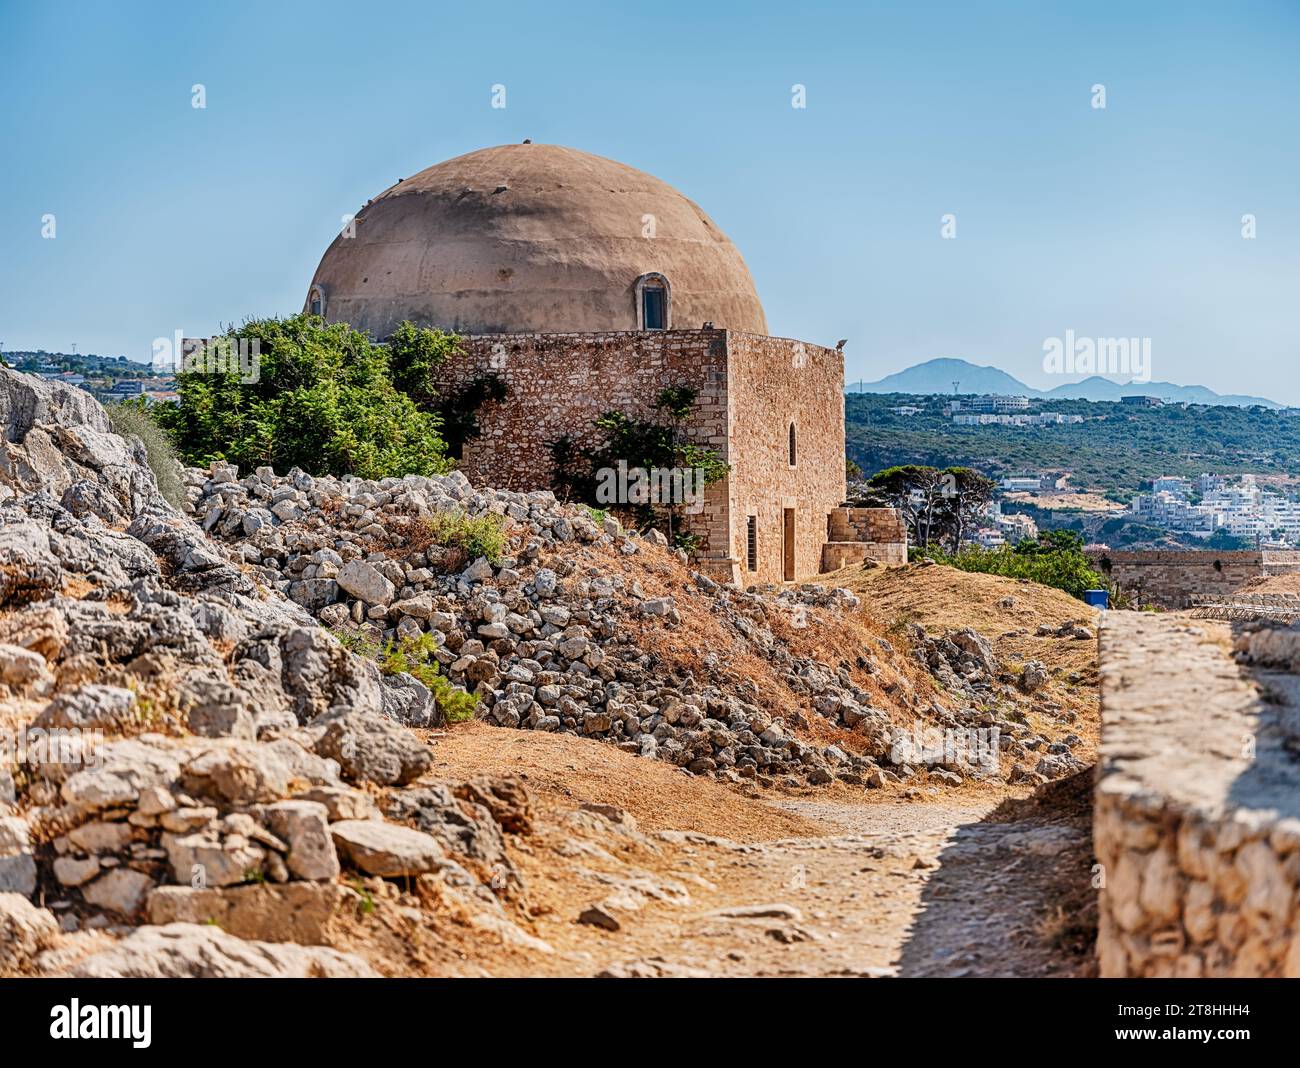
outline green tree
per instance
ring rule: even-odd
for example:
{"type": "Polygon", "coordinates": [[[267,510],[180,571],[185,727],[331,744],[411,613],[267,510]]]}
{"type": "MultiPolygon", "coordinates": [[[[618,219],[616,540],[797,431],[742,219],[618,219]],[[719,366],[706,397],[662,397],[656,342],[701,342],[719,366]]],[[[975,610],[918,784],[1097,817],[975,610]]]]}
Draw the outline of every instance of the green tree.
{"type": "Polygon", "coordinates": [[[941,476],[941,472],[930,466],[911,464],[892,467],[878,472],[867,481],[865,495],[854,503],[867,506],[892,507],[899,511],[906,522],[912,543],[924,549],[928,547],[936,533],[935,526],[945,508],[945,490],[949,484],[941,476]]]}
{"type": "Polygon", "coordinates": [[[986,513],[996,488],[994,481],[967,467],[949,467],[939,473],[943,494],[935,525],[937,538],[946,542],[953,551],[959,549],[968,531],[975,526],[986,513]]]}
{"type": "MultiPolygon", "coordinates": [[[[314,474],[353,474],[365,478],[438,473],[449,467],[437,414],[423,410],[394,383],[389,350],[346,324],[326,324],[318,317],[299,315],[283,319],[251,320],[229,331],[221,341],[233,347],[246,343],[257,362],[257,375],[244,374],[235,365],[211,366],[177,374],[178,404],[159,406],[156,415],[188,463],[201,465],[222,458],[246,469],[269,464],[279,472],[295,466],[314,474]]],[[[406,384],[426,383],[429,365],[445,347],[445,336],[403,325],[398,329],[397,361],[406,384]]]]}

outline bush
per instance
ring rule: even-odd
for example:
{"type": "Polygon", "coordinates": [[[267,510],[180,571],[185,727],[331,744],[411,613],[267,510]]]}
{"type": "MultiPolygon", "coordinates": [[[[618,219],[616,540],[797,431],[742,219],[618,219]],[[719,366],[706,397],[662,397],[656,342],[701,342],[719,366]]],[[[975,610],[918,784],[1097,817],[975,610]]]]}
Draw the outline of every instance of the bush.
{"type": "MultiPolygon", "coordinates": [[[[254,320],[228,332],[223,342],[257,344],[260,363],[256,382],[241,381],[238,370],[210,368],[177,374],[180,404],[159,406],[157,420],[170,432],[186,462],[202,466],[217,458],[230,461],[246,470],[267,464],[282,472],[296,466],[313,474],[354,475],[367,479],[444,472],[449,465],[437,415],[420,409],[394,382],[388,350],[346,324],[327,325],[317,316],[299,315],[284,319],[254,320]]],[[[446,346],[408,331],[402,334],[403,381],[427,377],[428,366],[446,346]]]]}
{"type": "Polygon", "coordinates": [[[483,556],[492,564],[497,564],[505,551],[507,544],[502,518],[493,512],[477,517],[470,517],[459,511],[437,512],[425,522],[432,543],[444,548],[461,550],[470,562],[483,556]]]}
{"type": "Polygon", "coordinates": [[[429,688],[444,719],[449,724],[472,719],[478,704],[477,696],[453,685],[441,672],[435,656],[436,646],[430,634],[424,633],[417,638],[404,640],[399,644],[391,642],[385,647],[380,663],[381,672],[389,675],[408,673],[429,688]]]}
{"type": "Polygon", "coordinates": [[[138,437],[144,445],[148,464],[156,480],[160,494],[176,509],[184,508],[186,498],[179,457],[167,433],[154,418],[145,401],[141,398],[107,406],[105,410],[115,433],[125,437],[132,436],[138,437]]]}
{"type": "Polygon", "coordinates": [[[410,674],[429,689],[445,721],[450,724],[473,719],[479,700],[476,695],[454,685],[442,674],[435,655],[437,647],[430,634],[425,633],[416,638],[408,638],[398,642],[391,641],[382,646],[353,630],[335,629],[331,631],[344,647],[357,654],[377,662],[384,675],[410,674]]]}
{"type": "MultiPolygon", "coordinates": [[[[954,555],[932,549],[926,554],[941,563],[945,563],[964,571],[993,574],[1018,579],[1025,579],[1062,590],[1081,600],[1086,590],[1106,587],[1106,582],[1078,547],[1060,548],[1035,542],[1023,542],[1015,548],[1005,547],[990,550],[977,547],[964,548],[954,555]]],[[[1051,535],[1060,535],[1073,532],[1053,531],[1051,535]]]]}

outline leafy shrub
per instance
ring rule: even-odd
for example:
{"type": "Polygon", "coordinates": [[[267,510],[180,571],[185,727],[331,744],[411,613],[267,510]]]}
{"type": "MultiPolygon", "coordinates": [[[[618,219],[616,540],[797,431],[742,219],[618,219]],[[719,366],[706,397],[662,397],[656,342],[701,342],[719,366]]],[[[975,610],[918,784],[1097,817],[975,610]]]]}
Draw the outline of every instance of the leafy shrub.
{"type": "Polygon", "coordinates": [[[389,675],[409,673],[430,689],[445,720],[449,724],[472,719],[478,704],[477,696],[453,685],[441,672],[434,654],[437,647],[430,634],[424,633],[417,638],[405,639],[400,644],[391,642],[385,647],[380,663],[381,671],[389,675]]]}
{"type": "Polygon", "coordinates": [[[454,685],[442,674],[435,655],[437,647],[431,635],[425,632],[416,638],[409,638],[381,645],[350,629],[339,628],[331,631],[344,647],[357,654],[377,662],[384,675],[410,674],[427,687],[434,696],[435,702],[445,721],[450,724],[472,719],[478,706],[478,696],[454,685]]]}
{"type": "Polygon", "coordinates": [[[409,321],[403,321],[386,341],[392,380],[396,388],[420,402],[431,401],[434,395],[432,380],[433,374],[447,359],[461,351],[460,339],[457,335],[434,329],[417,327],[409,321]]]}
{"type": "Polygon", "coordinates": [[[476,517],[470,517],[459,511],[436,512],[425,522],[432,542],[440,547],[461,550],[470,562],[482,556],[494,565],[498,563],[506,548],[507,542],[502,517],[492,512],[476,517]]]}
{"type": "MultiPolygon", "coordinates": [[[[296,466],[314,474],[354,474],[363,478],[440,473],[449,467],[437,415],[423,410],[394,383],[388,349],[345,324],[325,324],[319,316],[300,315],[282,319],[251,320],[228,332],[223,341],[256,343],[260,362],[256,382],[241,381],[238,370],[207,368],[177,374],[180,404],[158,406],[156,419],[170,432],[182,456],[191,464],[204,465],[216,458],[231,461],[246,469],[269,464],[280,472],[296,466]]],[[[404,382],[420,379],[443,346],[404,331],[400,372],[404,382]]]]}
{"type": "Polygon", "coordinates": [[[160,494],[174,507],[179,509],[184,506],[186,498],[179,457],[167,433],[154,418],[144,399],[140,398],[106,406],[106,412],[114,431],[121,436],[137,436],[145,447],[148,464],[156,480],[160,494]]]}
{"type": "Polygon", "coordinates": [[[1082,551],[1082,539],[1076,532],[1059,530],[1044,533],[1038,540],[1028,539],[1011,548],[986,549],[979,547],[964,548],[952,555],[932,548],[927,554],[937,561],[965,571],[993,574],[1016,579],[1024,579],[1060,589],[1081,600],[1086,590],[1106,587],[1106,582],[1082,551]]]}
{"type": "MultiPolygon", "coordinates": [[[[552,462],[552,486],[560,500],[576,500],[585,504],[609,503],[598,490],[605,473],[616,470],[620,464],[646,472],[657,470],[699,471],[706,487],[727,478],[730,467],[715,450],[691,443],[683,436],[683,426],[697,399],[697,391],[687,386],[665,387],[656,396],[654,408],[662,421],[638,419],[616,410],[606,411],[591,424],[604,440],[596,449],[582,446],[568,433],[549,443],[552,462]]],[[[694,553],[703,539],[677,536],[681,521],[675,523],[684,502],[652,500],[640,503],[620,502],[621,509],[631,515],[642,529],[664,527],[671,542],[694,553]]]]}

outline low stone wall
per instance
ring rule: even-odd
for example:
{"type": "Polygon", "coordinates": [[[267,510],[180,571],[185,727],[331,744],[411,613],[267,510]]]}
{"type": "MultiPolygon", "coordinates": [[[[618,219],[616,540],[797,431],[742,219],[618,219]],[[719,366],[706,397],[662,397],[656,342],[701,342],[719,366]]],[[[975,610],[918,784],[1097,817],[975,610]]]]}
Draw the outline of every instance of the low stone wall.
{"type": "Polygon", "coordinates": [[[1300,764],[1294,755],[1300,733],[1300,631],[1239,626],[1236,635],[1224,624],[1138,613],[1114,612],[1106,614],[1101,631],[1102,732],[1096,789],[1094,831],[1100,911],[1098,950],[1102,977],[1300,977],[1300,764]],[[1235,640],[1241,665],[1227,652],[1235,640]]]}
{"type": "Polygon", "coordinates": [[[1181,551],[1099,551],[1089,555],[1112,582],[1143,603],[1173,609],[1189,607],[1193,594],[1226,594],[1235,592],[1252,580],[1268,575],[1300,571],[1300,552],[1272,550],[1218,552],[1206,550],[1181,551]]]}
{"type": "Polygon", "coordinates": [[[841,507],[832,511],[828,518],[828,540],[822,550],[822,572],[829,572],[868,560],[884,565],[898,565],[907,563],[907,541],[906,526],[900,513],[894,508],[867,508],[841,507]]]}
{"type": "Polygon", "coordinates": [[[900,512],[893,508],[840,507],[831,513],[828,525],[828,536],[830,541],[853,541],[906,544],[906,526],[900,512]]]}

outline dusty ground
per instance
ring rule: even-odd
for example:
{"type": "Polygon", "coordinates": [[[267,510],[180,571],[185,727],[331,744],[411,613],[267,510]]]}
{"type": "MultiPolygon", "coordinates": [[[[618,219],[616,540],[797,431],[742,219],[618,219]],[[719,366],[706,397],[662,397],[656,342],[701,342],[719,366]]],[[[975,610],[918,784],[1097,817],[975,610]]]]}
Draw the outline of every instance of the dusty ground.
{"type": "Polygon", "coordinates": [[[1282,574],[1278,575],[1265,576],[1252,580],[1242,587],[1242,592],[1259,593],[1300,593],[1300,574],[1282,574]]]}
{"type": "Polygon", "coordinates": [[[584,802],[616,805],[632,814],[643,831],[674,829],[728,837],[740,842],[819,833],[820,823],[795,813],[757,804],[736,789],[708,779],[692,776],[665,762],[632,756],[610,745],[568,735],[503,729],[478,720],[456,725],[434,741],[434,775],[452,780],[482,774],[519,774],[538,803],[560,813],[584,802]]]}
{"type": "Polygon", "coordinates": [[[1090,773],[1047,787],[1033,797],[977,797],[935,790],[910,799],[872,794],[750,797],[593,742],[480,726],[435,741],[446,772],[513,770],[528,775],[540,813],[535,833],[511,841],[525,891],[504,910],[507,923],[462,907],[413,910],[426,902],[377,885],[373,911],[352,921],[338,944],[360,951],[390,974],[591,976],[596,975],[850,976],[973,975],[1066,976],[1090,973],[1090,773]],[[573,809],[578,801],[608,804],[613,797],[640,820],[573,809]],[[578,919],[595,905],[610,930],[578,919]]]}
{"type": "MultiPolygon", "coordinates": [[[[874,792],[839,785],[795,791],[744,789],[713,783],[581,738],[504,730],[479,723],[456,727],[433,741],[438,770],[450,777],[512,771],[526,779],[541,814],[535,835],[514,841],[526,889],[510,915],[515,927],[485,932],[481,922],[437,920],[435,933],[416,924],[402,934],[404,952],[418,956],[423,945],[440,947],[422,965],[432,974],[550,975],[1071,976],[1091,974],[1096,895],[1091,883],[1091,770],[1039,790],[973,783],[954,788],[898,783],[874,792]],[[583,803],[615,806],[631,819],[573,810],[583,803]],[[578,919],[597,906],[602,927],[578,919]]],[[[1051,683],[1024,709],[1030,718],[1063,708],[1073,711],[1089,752],[1097,738],[1096,642],[1036,637],[1038,624],[1097,623],[1093,611],[1065,594],[1030,584],[936,566],[843,571],[821,579],[864,595],[863,627],[884,635],[911,621],[934,631],[971,625],[992,641],[999,657],[1017,663],[1035,657],[1050,665],[1051,683]]],[[[359,948],[375,935],[371,931],[353,930],[359,948]]],[[[392,915],[383,901],[374,916],[392,915]]]]}
{"type": "Polygon", "coordinates": [[[1124,511],[1124,506],[1113,501],[1100,494],[1087,492],[1078,493],[1007,493],[1006,498],[1009,502],[1027,504],[1049,510],[1057,510],[1068,509],[1102,513],[1108,512],[1117,513],[1124,511]]]}

